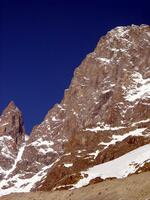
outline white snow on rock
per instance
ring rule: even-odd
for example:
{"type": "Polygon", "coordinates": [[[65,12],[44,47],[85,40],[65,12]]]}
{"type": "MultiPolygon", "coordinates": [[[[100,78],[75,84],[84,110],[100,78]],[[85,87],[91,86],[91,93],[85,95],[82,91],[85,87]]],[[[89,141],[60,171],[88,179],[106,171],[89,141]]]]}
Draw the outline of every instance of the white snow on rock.
{"type": "MultiPolygon", "coordinates": [[[[127,137],[132,136],[143,136],[143,132],[144,132],[146,128],[140,128],[136,129],[127,133],[126,133],[122,135],[112,135],[111,141],[109,142],[103,142],[99,143],[99,145],[103,145],[105,146],[104,149],[108,148],[110,145],[114,145],[118,142],[120,142],[127,138],[127,137]]],[[[97,157],[100,152],[100,150],[95,150],[97,151],[88,154],[88,155],[93,156],[94,156],[94,159],[97,157]]],[[[149,120],[143,120],[142,123],[143,121],[146,122],[149,120]]],[[[145,136],[147,136],[146,134],[145,136]]]]}
{"type": "Polygon", "coordinates": [[[31,146],[35,146],[38,147],[43,145],[50,146],[54,145],[54,142],[52,141],[42,140],[44,139],[40,138],[30,144],[31,146]]]}
{"type": "Polygon", "coordinates": [[[121,142],[122,141],[126,138],[130,136],[143,136],[143,133],[146,128],[141,128],[131,131],[128,133],[121,135],[112,135],[112,140],[110,142],[106,142],[105,144],[105,142],[101,142],[100,145],[104,145],[105,147],[106,148],[111,145],[113,145],[117,143],[117,142],[121,142]]]}
{"type": "Polygon", "coordinates": [[[146,99],[150,98],[150,78],[145,79],[144,80],[142,76],[139,72],[135,72],[132,76],[131,75],[133,83],[130,86],[126,88],[123,85],[123,89],[125,93],[125,99],[130,102],[133,102],[139,99],[146,99]]]}
{"type": "MultiPolygon", "coordinates": [[[[50,147],[55,143],[51,141],[47,141],[42,138],[40,138],[28,145],[25,144],[27,143],[23,143],[18,152],[18,154],[15,160],[13,165],[9,170],[5,170],[0,167],[0,173],[5,175],[4,176],[3,180],[1,180],[0,185],[0,196],[6,195],[11,193],[20,192],[28,192],[33,188],[36,183],[44,179],[44,177],[46,177],[48,170],[59,160],[57,160],[51,164],[43,167],[38,173],[34,174],[29,178],[24,179],[24,175],[26,174],[18,174],[14,176],[10,177],[9,175],[13,172],[16,167],[17,163],[22,159],[22,157],[25,147],[29,146],[33,146],[38,149],[39,152],[45,154],[49,152],[52,152],[57,153],[50,147]],[[10,181],[12,183],[13,183],[9,188],[9,185],[10,181]]],[[[4,142],[10,142],[8,141],[12,140],[11,136],[3,136],[1,137],[0,138],[0,145],[1,145],[5,147],[5,152],[6,150],[8,155],[9,151],[7,148],[7,145],[3,145],[6,143],[4,142]]],[[[25,138],[28,139],[28,138],[29,137],[25,138]]]]}
{"type": "Polygon", "coordinates": [[[126,28],[122,26],[119,26],[114,29],[108,32],[111,33],[114,35],[116,35],[114,36],[120,39],[120,37],[123,37],[128,34],[129,30],[128,29],[124,29],[126,28]]]}
{"type": "Polygon", "coordinates": [[[102,94],[105,94],[111,91],[111,89],[107,89],[107,90],[102,91],[102,94]]]}
{"type": "Polygon", "coordinates": [[[108,162],[101,164],[95,166],[90,168],[86,171],[81,172],[81,173],[84,178],[80,179],[77,183],[73,185],[73,189],[82,187],[88,184],[93,179],[97,177],[101,177],[103,179],[114,177],[117,178],[122,178],[126,177],[130,174],[134,173],[139,167],[143,166],[146,162],[150,162],[150,144],[147,144],[132,151],[118,158],[108,162]],[[87,177],[84,177],[84,175],[87,175],[87,177]]]}
{"type": "Polygon", "coordinates": [[[85,131],[97,132],[100,131],[109,131],[109,130],[113,131],[122,129],[127,128],[122,126],[118,127],[120,126],[116,127],[110,127],[110,125],[106,124],[105,125],[101,124],[99,124],[101,125],[96,127],[90,128],[86,128],[85,131]]]}
{"type": "Polygon", "coordinates": [[[47,174],[48,169],[50,169],[55,163],[59,161],[59,159],[56,160],[56,161],[49,165],[44,167],[37,173],[30,178],[25,178],[27,179],[22,178],[20,174],[13,176],[15,177],[9,178],[9,181],[14,183],[15,184],[11,187],[7,189],[4,189],[3,186],[7,186],[8,184],[8,180],[2,180],[0,183],[0,196],[6,195],[12,193],[29,192],[33,188],[35,184],[43,179],[44,179],[47,174]]]}
{"type": "Polygon", "coordinates": [[[19,150],[18,153],[17,158],[16,158],[14,163],[11,169],[6,172],[6,174],[5,178],[7,178],[8,177],[10,173],[14,171],[18,162],[21,160],[25,147],[26,144],[25,143],[23,144],[22,145],[19,150]]]}
{"type": "Polygon", "coordinates": [[[98,60],[107,64],[111,63],[110,62],[110,59],[106,58],[98,57],[95,59],[98,60]]]}
{"type": "Polygon", "coordinates": [[[74,166],[73,165],[73,163],[66,163],[63,165],[67,168],[74,166]]]}
{"type": "Polygon", "coordinates": [[[146,33],[150,38],[150,32],[146,32],[146,33]]]}
{"type": "Polygon", "coordinates": [[[60,121],[58,118],[57,120],[55,116],[53,116],[52,119],[52,121],[57,122],[55,121],[60,121]]]}
{"type": "Polygon", "coordinates": [[[4,124],[0,125],[0,127],[8,125],[8,123],[2,123],[4,124]]]}
{"type": "Polygon", "coordinates": [[[12,137],[10,136],[4,136],[6,135],[0,137],[0,141],[5,141],[12,140],[12,137]]]}
{"type": "Polygon", "coordinates": [[[12,139],[13,140],[11,136],[2,136],[1,135],[0,140],[1,154],[5,157],[11,159],[13,159],[14,161],[15,156],[16,155],[12,154],[11,150],[9,148],[9,143],[12,139]]]}
{"type": "Polygon", "coordinates": [[[58,108],[60,108],[61,111],[64,111],[67,110],[62,107],[66,105],[63,104],[63,106],[59,104],[57,104],[58,108]]]}
{"type": "Polygon", "coordinates": [[[150,122],[150,119],[144,119],[146,120],[142,120],[137,122],[132,123],[132,126],[138,125],[138,124],[150,122]]]}
{"type": "Polygon", "coordinates": [[[25,141],[28,141],[29,137],[29,135],[25,134],[25,141]]]}
{"type": "Polygon", "coordinates": [[[45,154],[51,152],[55,152],[52,148],[48,147],[50,148],[40,148],[39,151],[40,153],[45,154]]]}
{"type": "Polygon", "coordinates": [[[40,138],[35,141],[28,145],[26,146],[31,146],[35,147],[38,151],[39,152],[43,154],[50,153],[48,152],[52,152],[56,153],[53,148],[50,147],[54,145],[54,142],[52,141],[43,140],[43,138],[40,138]]]}
{"type": "Polygon", "coordinates": [[[91,153],[90,153],[87,155],[94,156],[94,159],[99,155],[100,151],[101,150],[96,150],[95,152],[91,153]]]}
{"type": "Polygon", "coordinates": [[[118,48],[111,48],[111,51],[116,52],[126,52],[127,50],[128,49],[118,48]]]}
{"type": "Polygon", "coordinates": [[[83,79],[87,81],[89,81],[89,78],[88,78],[84,76],[83,79]]]}

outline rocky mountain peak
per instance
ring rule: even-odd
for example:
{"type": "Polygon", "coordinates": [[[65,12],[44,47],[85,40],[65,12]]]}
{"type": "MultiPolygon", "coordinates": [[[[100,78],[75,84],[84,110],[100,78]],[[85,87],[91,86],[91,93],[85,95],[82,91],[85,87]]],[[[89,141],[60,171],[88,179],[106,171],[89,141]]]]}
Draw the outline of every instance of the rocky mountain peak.
{"type": "Polygon", "coordinates": [[[0,168],[0,180],[1,180],[9,174],[10,170],[15,166],[15,161],[17,157],[19,149],[24,142],[25,138],[25,131],[22,114],[20,110],[18,108],[12,100],[7,106],[2,113],[2,114],[0,117],[0,168]]]}
{"type": "MultiPolygon", "coordinates": [[[[149,145],[145,145],[150,143],[150,78],[150,26],[145,25],[137,26],[134,25],[125,27],[118,27],[110,31],[100,39],[94,51],[86,56],[86,57],[75,71],[74,76],[68,89],[65,91],[63,100],[49,111],[42,123],[34,127],[30,137],[26,144],[22,145],[18,153],[14,166],[8,174],[11,178],[9,180],[7,174],[0,186],[5,194],[16,191],[47,190],[69,188],[75,188],[80,186],[83,179],[87,185],[90,181],[94,181],[88,169],[90,168],[93,174],[94,166],[99,164],[101,169],[101,164],[110,161],[115,160],[114,167],[120,162],[117,158],[126,154],[128,154],[121,159],[121,164],[128,155],[130,158],[127,163],[133,168],[133,173],[137,170],[136,166],[144,166],[145,162],[150,154],[146,153],[145,160],[137,160],[138,165],[134,165],[134,158],[141,152],[149,152],[149,145]],[[131,157],[129,152],[138,148],[139,149],[131,154],[135,155],[131,157]],[[18,178],[16,183],[16,175],[18,178]]],[[[10,135],[14,138],[21,136],[24,132],[22,116],[19,110],[11,103],[1,116],[2,128],[0,133],[10,135]]],[[[127,167],[127,173],[118,176],[127,176],[130,171],[127,167]]],[[[121,172],[126,170],[122,170],[123,164],[119,167],[121,172]]],[[[106,164],[106,168],[110,166],[106,164]]],[[[111,176],[103,176],[108,178],[111,176]]]]}
{"type": "Polygon", "coordinates": [[[25,132],[23,119],[22,114],[18,107],[17,107],[13,101],[11,101],[7,106],[2,113],[2,115],[0,117],[0,135],[7,135],[12,137],[16,143],[16,145],[21,145],[24,140],[24,138],[25,132]]]}
{"type": "Polygon", "coordinates": [[[10,101],[9,103],[3,112],[8,112],[14,110],[12,111],[18,110],[17,106],[15,105],[14,101],[10,101]]]}

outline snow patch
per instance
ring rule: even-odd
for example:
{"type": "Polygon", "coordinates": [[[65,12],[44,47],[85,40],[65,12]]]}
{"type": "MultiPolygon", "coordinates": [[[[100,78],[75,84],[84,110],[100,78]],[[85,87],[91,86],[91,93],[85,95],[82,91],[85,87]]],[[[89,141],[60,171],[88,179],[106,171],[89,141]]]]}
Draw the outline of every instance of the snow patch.
{"type": "Polygon", "coordinates": [[[13,182],[15,184],[11,187],[6,189],[1,188],[4,186],[8,186],[7,180],[2,180],[0,183],[0,196],[6,195],[12,193],[29,192],[30,192],[32,188],[33,188],[35,184],[45,178],[46,175],[48,170],[49,169],[57,162],[60,160],[58,158],[56,161],[49,165],[42,168],[38,173],[34,175],[30,178],[25,179],[20,177],[22,176],[20,175],[15,175],[14,177],[10,178],[9,177],[9,182],[13,182]]]}
{"type": "Polygon", "coordinates": [[[21,160],[25,147],[26,144],[24,143],[20,148],[18,152],[18,154],[14,164],[11,169],[7,171],[5,179],[6,178],[7,178],[9,174],[15,170],[17,163],[21,160]]]}
{"type": "Polygon", "coordinates": [[[82,187],[88,184],[93,179],[97,177],[101,177],[103,179],[114,177],[117,178],[122,178],[126,177],[130,174],[134,173],[138,168],[143,166],[146,162],[150,162],[150,144],[147,144],[132,151],[118,158],[108,162],[101,164],[95,166],[90,168],[86,171],[82,171],[81,174],[84,178],[79,180],[80,181],[73,185],[73,189],[82,187]],[[86,174],[86,178],[85,176],[86,174]]]}
{"type": "Polygon", "coordinates": [[[83,79],[87,81],[89,81],[89,78],[88,78],[84,76],[83,79]]]}
{"type": "Polygon", "coordinates": [[[95,59],[108,64],[110,63],[110,59],[99,57],[98,57],[95,59]]]}
{"type": "Polygon", "coordinates": [[[132,74],[132,78],[133,84],[130,86],[126,88],[124,86],[123,89],[124,90],[126,95],[125,94],[125,99],[130,102],[133,102],[139,99],[149,99],[150,97],[150,78],[144,79],[143,79],[142,75],[138,72],[134,72],[136,73],[132,74]]]}
{"type": "Polygon", "coordinates": [[[109,130],[113,131],[122,129],[127,128],[122,126],[118,127],[120,126],[116,127],[110,127],[110,125],[106,124],[105,125],[101,124],[101,126],[99,126],[91,128],[86,128],[85,131],[97,132],[100,131],[109,131],[109,130]]]}
{"type": "Polygon", "coordinates": [[[97,157],[100,152],[100,150],[96,150],[95,152],[87,154],[95,157],[93,158],[95,159],[97,157]]]}
{"type": "Polygon", "coordinates": [[[73,163],[66,163],[63,165],[67,168],[69,168],[73,166],[73,163]]]}
{"type": "Polygon", "coordinates": [[[150,32],[146,32],[146,33],[150,38],[150,32]]]}
{"type": "Polygon", "coordinates": [[[58,109],[59,107],[61,111],[65,111],[65,110],[62,105],[58,104],[57,103],[58,109]]]}
{"type": "Polygon", "coordinates": [[[103,94],[107,93],[111,91],[112,90],[108,89],[103,91],[102,90],[102,94],[103,94]]]}
{"type": "Polygon", "coordinates": [[[57,117],[53,116],[52,119],[52,121],[57,122],[55,121],[59,121],[60,120],[55,118],[57,117]]]}
{"type": "Polygon", "coordinates": [[[52,141],[42,140],[44,139],[40,138],[30,144],[32,146],[38,146],[36,147],[43,145],[50,146],[54,145],[54,142],[52,141]]]}
{"type": "Polygon", "coordinates": [[[147,120],[143,120],[136,122],[135,122],[131,125],[133,126],[137,125],[141,123],[145,123],[150,122],[150,119],[145,119],[147,120]]]}
{"type": "Polygon", "coordinates": [[[6,144],[10,143],[8,142],[13,140],[14,139],[10,136],[2,136],[1,135],[0,140],[1,154],[5,157],[11,159],[15,160],[13,159],[15,159],[15,155],[13,154],[12,153],[9,149],[8,147],[10,146],[6,144]]]}
{"type": "Polygon", "coordinates": [[[27,142],[29,138],[29,135],[25,135],[25,141],[27,142]]]}
{"type": "Polygon", "coordinates": [[[130,136],[142,136],[144,131],[146,128],[141,128],[131,131],[128,133],[121,135],[112,135],[112,140],[110,142],[104,143],[106,142],[102,142],[98,145],[103,145],[106,147],[104,149],[108,148],[110,145],[113,145],[117,143],[117,142],[121,142],[122,141],[126,138],[130,136]]]}
{"type": "Polygon", "coordinates": [[[8,125],[8,123],[3,123],[5,124],[0,125],[0,127],[8,125]]]}
{"type": "Polygon", "coordinates": [[[52,152],[56,153],[53,148],[50,147],[55,144],[54,143],[53,141],[42,140],[44,139],[40,138],[30,144],[26,146],[34,146],[40,153],[45,154],[51,152],[52,152]]]}

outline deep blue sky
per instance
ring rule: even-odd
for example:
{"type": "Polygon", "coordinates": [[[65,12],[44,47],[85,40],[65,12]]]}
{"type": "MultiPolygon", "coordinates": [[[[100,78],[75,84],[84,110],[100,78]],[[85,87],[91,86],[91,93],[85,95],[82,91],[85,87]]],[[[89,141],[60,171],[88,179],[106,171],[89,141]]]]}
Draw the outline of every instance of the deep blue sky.
{"type": "Polygon", "coordinates": [[[42,121],[49,108],[62,99],[64,91],[64,89],[68,87],[73,74],[74,69],[78,66],[87,53],[91,52],[95,48],[96,44],[101,36],[111,29],[119,25],[142,24],[150,24],[150,11],[149,13],[150,4],[148,0],[137,1],[127,0],[122,1],[96,0],[32,0],[0,0],[0,111],[2,111],[9,101],[13,100],[22,111],[24,115],[26,129],[29,132],[34,125],[42,121]]]}

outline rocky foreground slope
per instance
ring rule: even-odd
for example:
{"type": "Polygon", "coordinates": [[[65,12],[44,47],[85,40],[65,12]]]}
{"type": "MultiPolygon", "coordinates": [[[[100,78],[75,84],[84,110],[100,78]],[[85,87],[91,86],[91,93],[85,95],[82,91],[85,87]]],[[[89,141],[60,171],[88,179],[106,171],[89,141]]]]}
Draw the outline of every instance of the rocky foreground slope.
{"type": "Polygon", "coordinates": [[[0,197],[0,200],[31,200],[81,200],[79,199],[86,200],[149,200],[150,198],[150,194],[149,190],[150,186],[150,172],[146,172],[146,173],[139,174],[137,175],[133,175],[127,178],[118,180],[108,180],[104,182],[92,185],[78,189],[70,191],[66,191],[44,192],[38,192],[14,194],[8,195],[9,196],[0,197]]]}
{"type": "Polygon", "coordinates": [[[69,89],[65,90],[64,97],[60,104],[56,104],[47,114],[43,122],[33,128],[32,133],[27,141],[26,139],[21,113],[15,105],[11,102],[1,116],[0,121],[0,141],[2,149],[0,155],[0,194],[2,195],[14,192],[24,192],[41,190],[47,191],[61,189],[71,189],[113,177],[122,178],[138,171],[142,171],[149,170],[150,154],[150,26],[146,25],[137,26],[133,25],[125,27],[118,27],[112,30],[100,39],[95,49],[92,53],[88,54],[81,64],[75,71],[69,89]],[[113,160],[113,170],[111,168],[113,160]],[[103,169],[107,167],[107,172],[103,169]],[[111,173],[107,173],[110,168],[111,173]],[[119,174],[115,174],[115,169],[119,174]]]}

